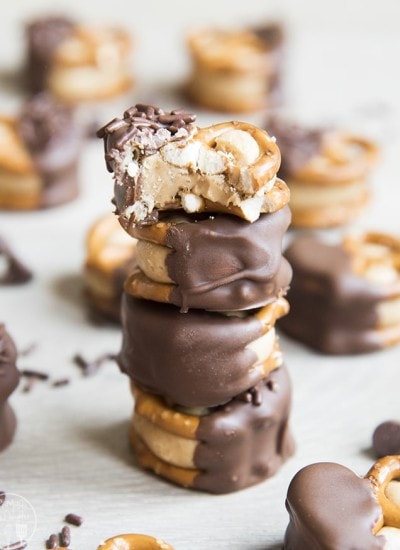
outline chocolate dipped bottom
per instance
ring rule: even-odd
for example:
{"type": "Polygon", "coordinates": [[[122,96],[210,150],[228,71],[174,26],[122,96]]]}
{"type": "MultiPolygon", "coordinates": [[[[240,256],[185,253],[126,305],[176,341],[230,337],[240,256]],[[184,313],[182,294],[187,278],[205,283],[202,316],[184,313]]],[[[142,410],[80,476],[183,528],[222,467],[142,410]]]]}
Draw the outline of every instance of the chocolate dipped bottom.
{"type": "Polygon", "coordinates": [[[17,352],[15,345],[10,335],[6,332],[4,324],[0,324],[0,451],[4,450],[12,441],[16,427],[16,418],[14,413],[7,400],[18,385],[19,381],[19,372],[16,366],[17,352]]]}
{"type": "Polygon", "coordinates": [[[131,441],[136,452],[139,464],[178,484],[207,492],[221,494],[240,490],[258,483],[275,474],[282,464],[294,452],[294,443],[288,425],[291,402],[291,384],[287,370],[284,366],[275,370],[248,392],[236,397],[227,404],[212,410],[204,416],[195,416],[179,412],[167,406],[161,398],[140,392],[136,397],[135,414],[131,428],[131,441]],[[191,467],[181,467],[166,461],[162,453],[150,449],[146,442],[147,436],[146,432],[139,436],[134,428],[136,415],[144,416],[153,426],[157,426],[166,434],[170,436],[168,454],[176,442],[176,434],[180,433],[180,445],[179,454],[187,446],[190,450],[191,467]]]}
{"type": "Polygon", "coordinates": [[[316,463],[308,466],[299,471],[290,483],[286,501],[286,506],[290,517],[290,521],[285,535],[284,550],[379,550],[385,547],[385,539],[380,536],[374,536],[373,531],[381,517],[381,510],[373,491],[371,483],[367,480],[359,477],[346,467],[333,463],[316,463]]]}
{"type": "Polygon", "coordinates": [[[75,119],[73,109],[55,100],[47,93],[43,92],[34,96],[25,104],[18,121],[18,130],[24,144],[28,150],[32,158],[34,166],[42,181],[42,190],[38,207],[46,208],[74,200],[79,193],[78,164],[83,141],[83,131],[75,119]]]}
{"type": "Polygon", "coordinates": [[[273,327],[276,317],[287,312],[287,302],[282,298],[270,306],[243,316],[231,316],[195,309],[183,314],[174,306],[134,298],[124,293],[122,300],[122,315],[123,337],[122,347],[117,359],[120,367],[136,384],[150,392],[163,395],[166,399],[185,407],[210,407],[220,405],[253,386],[266,375],[265,362],[274,353],[275,335],[273,327]]]}
{"type": "MultiPolygon", "coordinates": [[[[291,269],[286,259],[282,257],[282,238],[290,223],[291,216],[289,207],[287,206],[277,212],[270,214],[262,214],[259,219],[251,224],[239,218],[222,214],[211,216],[198,215],[177,217],[167,216],[158,223],[148,227],[134,227],[130,233],[139,239],[162,244],[163,250],[172,249],[167,254],[164,261],[168,276],[174,284],[167,285],[167,301],[186,311],[190,308],[206,309],[212,311],[232,311],[252,309],[265,305],[286,292],[291,279],[291,269]]],[[[134,274],[125,287],[126,291],[135,295],[137,291],[137,279],[134,274]]],[[[155,283],[154,299],[158,301],[160,284],[155,283]]],[[[149,283],[152,276],[151,272],[147,274],[149,283]]],[[[138,262],[141,266],[141,259],[138,252],[138,262]]],[[[144,297],[151,299],[151,293],[144,297]]]]}
{"type": "Polygon", "coordinates": [[[340,245],[332,245],[324,243],[310,236],[297,238],[284,253],[293,268],[293,278],[287,298],[290,304],[290,312],[287,317],[279,321],[279,328],[289,336],[319,351],[334,355],[369,352],[380,349],[389,344],[385,342],[384,332],[378,329],[379,322],[377,306],[381,301],[391,297],[392,286],[373,284],[353,271],[352,255],[340,245]]]}

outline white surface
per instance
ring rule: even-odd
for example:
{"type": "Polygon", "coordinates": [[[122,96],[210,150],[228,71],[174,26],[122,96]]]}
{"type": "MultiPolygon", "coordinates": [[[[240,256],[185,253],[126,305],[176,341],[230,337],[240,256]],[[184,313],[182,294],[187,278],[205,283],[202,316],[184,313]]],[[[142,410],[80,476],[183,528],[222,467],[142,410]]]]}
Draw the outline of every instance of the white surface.
{"type": "MultiPolygon", "coordinates": [[[[75,512],[86,518],[82,528],[72,528],[72,549],[93,550],[102,539],[124,532],[139,532],[155,535],[171,543],[178,550],[203,550],[207,548],[253,550],[279,548],[287,521],[284,501],[288,483],[296,471],[305,464],[321,460],[339,461],[363,475],[373,462],[369,450],[373,428],[383,420],[400,417],[398,392],[400,348],[356,357],[333,358],[320,356],[282,337],[281,342],[294,387],[292,425],[298,448],[296,454],[272,480],[236,494],[217,497],[180,489],[135,468],[127,440],[127,425],[132,406],[126,380],[113,365],[106,365],[98,375],[84,380],[70,359],[78,351],[88,358],[119,350],[120,332],[115,328],[94,326],[88,322],[81,294],[80,276],[87,228],[99,214],[111,210],[112,183],[104,167],[101,142],[90,142],[82,153],[82,195],[75,203],[48,211],[26,214],[0,213],[0,230],[35,273],[35,280],[27,286],[0,289],[0,321],[4,321],[20,348],[37,341],[37,351],[19,361],[20,368],[31,367],[50,372],[53,378],[70,377],[71,385],[57,389],[41,382],[27,395],[18,390],[11,399],[20,423],[14,444],[0,456],[0,489],[24,496],[36,510],[38,526],[28,548],[39,550],[50,533],[60,531],[65,513],[75,512]]],[[[73,1],[67,4],[78,18],[118,21],[130,25],[138,43],[134,61],[140,87],[132,94],[131,103],[149,98],[168,108],[182,104],[172,89],[188,67],[182,38],[185,26],[200,23],[228,24],[258,21],[263,13],[272,14],[277,5],[291,28],[287,73],[290,111],[302,118],[324,121],[338,121],[371,132],[383,145],[382,163],[373,177],[374,201],[354,226],[400,232],[398,209],[399,200],[400,84],[398,73],[400,8],[397,1],[277,2],[265,5],[256,0],[238,4],[230,2],[146,2],[131,8],[126,2],[114,1],[109,6],[73,1]]],[[[21,22],[52,3],[16,0],[3,6],[0,27],[0,66],[8,70],[18,67],[22,54],[21,22]]],[[[0,108],[18,105],[20,98],[3,86],[0,108]]],[[[203,112],[198,116],[201,125],[234,117],[203,112]]],[[[246,117],[262,125],[264,114],[246,117]]]]}

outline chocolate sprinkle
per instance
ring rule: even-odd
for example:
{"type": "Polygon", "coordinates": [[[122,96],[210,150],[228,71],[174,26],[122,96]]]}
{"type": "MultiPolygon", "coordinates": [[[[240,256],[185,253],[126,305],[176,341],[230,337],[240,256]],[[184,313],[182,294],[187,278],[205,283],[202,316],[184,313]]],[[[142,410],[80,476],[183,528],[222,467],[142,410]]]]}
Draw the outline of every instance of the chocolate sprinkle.
{"type": "Polygon", "coordinates": [[[1,507],[4,503],[6,499],[6,493],[4,491],[0,491],[0,505],[1,507]]]}
{"type": "Polygon", "coordinates": [[[97,358],[92,361],[86,360],[82,355],[78,353],[73,358],[73,362],[81,369],[82,373],[85,377],[91,376],[97,373],[103,364],[108,361],[115,361],[116,357],[116,354],[106,353],[101,355],[97,358]]]}
{"type": "Polygon", "coordinates": [[[61,387],[69,384],[70,382],[71,381],[67,378],[62,378],[64,379],[58,379],[53,381],[52,384],[53,387],[61,387]]]}
{"type": "Polygon", "coordinates": [[[59,536],[55,534],[51,534],[46,542],[46,549],[50,549],[49,550],[58,548],[59,542],[58,537],[59,536]]]}
{"type": "Polygon", "coordinates": [[[22,377],[31,378],[44,381],[49,379],[49,375],[46,373],[31,369],[23,369],[19,372],[22,377]]]}
{"type": "Polygon", "coordinates": [[[1,547],[0,550],[22,550],[26,548],[28,543],[26,542],[28,541],[21,540],[23,541],[18,541],[14,543],[1,547]]]}
{"type": "Polygon", "coordinates": [[[64,521],[71,524],[75,526],[81,526],[83,522],[83,518],[81,516],[71,513],[66,515],[64,521]]]}
{"type": "Polygon", "coordinates": [[[59,536],[59,538],[60,546],[64,548],[70,546],[71,540],[70,529],[68,526],[64,526],[66,527],[63,527],[59,536]]]}
{"type": "Polygon", "coordinates": [[[3,238],[0,236],[0,257],[4,257],[6,265],[4,273],[0,273],[0,285],[17,285],[26,283],[32,279],[32,273],[15,255],[3,238]]]}

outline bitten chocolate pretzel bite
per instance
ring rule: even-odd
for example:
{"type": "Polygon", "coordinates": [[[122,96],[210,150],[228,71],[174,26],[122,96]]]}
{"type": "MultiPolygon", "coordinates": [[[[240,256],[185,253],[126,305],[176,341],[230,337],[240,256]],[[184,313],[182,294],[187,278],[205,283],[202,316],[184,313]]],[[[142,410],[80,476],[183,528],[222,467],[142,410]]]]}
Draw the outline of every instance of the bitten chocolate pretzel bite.
{"type": "Polygon", "coordinates": [[[75,199],[79,192],[78,173],[78,164],[83,138],[82,130],[75,120],[73,111],[47,94],[43,93],[34,96],[25,103],[17,118],[0,117],[0,208],[7,209],[26,210],[52,207],[75,199]]]}
{"type": "Polygon", "coordinates": [[[161,540],[147,535],[137,534],[121,534],[108,539],[99,546],[97,550],[173,550],[173,547],[161,540]]]}
{"type": "Polygon", "coordinates": [[[256,308],[272,301],[286,292],[291,279],[291,267],[282,255],[282,238],[290,222],[290,210],[288,206],[272,214],[262,214],[258,220],[251,224],[237,217],[221,214],[209,215],[163,214],[157,223],[147,226],[133,226],[129,233],[139,239],[137,246],[137,270],[131,274],[125,284],[125,291],[136,297],[174,304],[186,312],[188,308],[201,308],[217,311],[235,311],[256,308]]]}
{"type": "Polygon", "coordinates": [[[331,245],[308,235],[295,239],[284,253],[293,269],[293,280],[287,297],[291,306],[289,315],[279,322],[279,326],[286,334],[320,351],[330,354],[345,354],[369,352],[392,346],[400,342],[400,240],[393,236],[381,233],[367,233],[357,236],[347,235],[340,244],[331,245]]]}
{"type": "Polygon", "coordinates": [[[283,297],[260,309],[241,315],[227,315],[195,309],[183,314],[174,306],[134,298],[125,294],[122,298],[123,343],[117,360],[120,367],[135,383],[146,390],[163,396],[174,403],[187,407],[208,407],[220,405],[254,385],[282,362],[277,346],[274,326],[276,319],[287,313],[288,305],[283,297]]]}
{"type": "Polygon", "coordinates": [[[342,465],[327,462],[308,465],[299,471],[292,480],[287,491],[286,505],[290,518],[289,524],[286,531],[283,550],[376,550],[393,548],[385,546],[385,538],[378,533],[382,520],[382,512],[370,481],[360,477],[342,465]]]}
{"type": "Polygon", "coordinates": [[[11,407],[8,402],[9,397],[19,384],[19,372],[16,366],[17,352],[14,342],[11,337],[7,332],[4,325],[0,323],[0,451],[4,450],[12,441],[16,427],[16,417],[11,407]]]}
{"type": "Polygon", "coordinates": [[[161,108],[144,105],[137,105],[125,111],[123,118],[116,118],[98,131],[97,135],[104,139],[107,169],[114,174],[115,183],[114,190],[116,208],[121,224],[128,232],[133,225],[148,224],[157,222],[158,211],[183,209],[187,213],[205,212],[225,212],[252,222],[258,219],[261,213],[272,213],[282,208],[289,202],[289,193],[285,183],[275,177],[280,163],[279,149],[267,133],[252,125],[244,122],[229,122],[217,124],[207,128],[200,128],[194,125],[195,116],[178,109],[166,114],[161,108]]]}
{"type": "Polygon", "coordinates": [[[139,465],[179,485],[213,493],[228,493],[248,487],[272,476],[293,452],[294,446],[288,426],[291,392],[289,378],[285,366],[275,370],[253,388],[236,397],[226,405],[210,410],[179,410],[167,405],[163,399],[134,387],[135,401],[135,410],[131,426],[130,437],[139,465]]]}
{"type": "Polygon", "coordinates": [[[97,219],[90,228],[86,238],[86,258],[84,266],[84,280],[86,297],[93,311],[110,320],[120,322],[120,311],[124,280],[131,271],[136,262],[135,256],[136,240],[127,235],[120,225],[115,215],[110,213],[97,219]]]}
{"type": "Polygon", "coordinates": [[[281,68],[283,61],[284,32],[281,26],[274,23],[260,27],[233,30],[215,29],[198,29],[191,32],[188,36],[187,44],[193,67],[188,81],[185,85],[185,93],[196,103],[215,110],[237,112],[248,112],[275,105],[280,98],[281,68]]]}
{"type": "Polygon", "coordinates": [[[285,122],[272,117],[266,125],[269,134],[275,137],[283,158],[279,173],[279,176],[285,179],[290,189],[291,197],[290,202],[293,218],[292,225],[298,227],[325,228],[348,223],[362,211],[370,197],[368,178],[378,158],[378,147],[369,139],[339,130],[327,129],[310,129],[285,122]]]}
{"type": "Polygon", "coordinates": [[[91,100],[103,100],[113,98],[121,94],[130,88],[133,82],[129,62],[131,47],[131,36],[123,29],[118,27],[81,25],[67,18],[61,17],[50,17],[33,21],[26,26],[27,50],[26,74],[28,87],[31,92],[47,90],[64,102],[75,103],[91,100]]]}

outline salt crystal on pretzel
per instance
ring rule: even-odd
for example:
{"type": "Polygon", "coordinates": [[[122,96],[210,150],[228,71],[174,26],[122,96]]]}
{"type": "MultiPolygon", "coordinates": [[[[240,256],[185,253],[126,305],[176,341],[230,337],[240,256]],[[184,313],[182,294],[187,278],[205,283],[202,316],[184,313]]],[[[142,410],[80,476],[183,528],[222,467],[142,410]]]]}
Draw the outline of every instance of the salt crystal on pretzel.
{"type": "Polygon", "coordinates": [[[227,212],[253,222],[264,212],[275,212],[289,202],[289,193],[286,185],[276,177],[280,162],[280,153],[275,141],[264,131],[246,122],[229,122],[217,124],[206,128],[200,128],[195,125],[195,116],[179,109],[166,113],[160,108],[147,105],[137,105],[125,111],[123,118],[116,118],[99,130],[97,135],[104,140],[107,169],[115,174],[115,203],[121,223],[127,230],[131,225],[155,223],[158,210],[171,210],[182,209],[189,213],[200,212],[227,212]]]}

